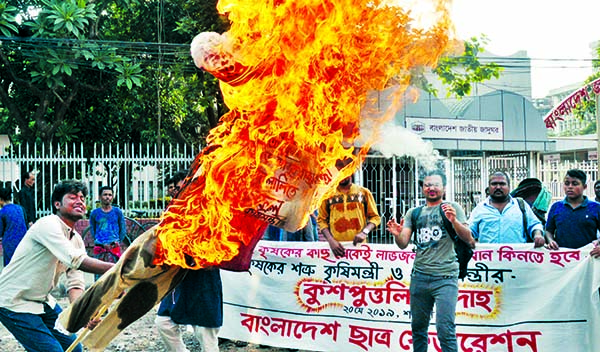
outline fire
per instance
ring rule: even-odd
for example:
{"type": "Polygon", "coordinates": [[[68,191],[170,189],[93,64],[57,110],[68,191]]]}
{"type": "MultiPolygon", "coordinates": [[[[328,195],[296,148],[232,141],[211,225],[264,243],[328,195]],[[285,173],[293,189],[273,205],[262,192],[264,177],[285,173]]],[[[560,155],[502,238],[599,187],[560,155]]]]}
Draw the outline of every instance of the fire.
{"type": "Polygon", "coordinates": [[[388,1],[374,0],[220,0],[218,10],[229,17],[231,28],[226,34],[203,33],[194,40],[192,51],[196,64],[219,78],[225,101],[230,110],[208,137],[209,145],[196,159],[185,187],[164,214],[157,232],[160,243],[155,260],[156,264],[167,263],[189,268],[199,268],[230,261],[238,255],[241,245],[250,246],[257,241],[268,223],[294,231],[306,223],[308,216],[338,181],[355,171],[376,135],[361,135],[361,120],[371,116],[371,133],[394,114],[392,109],[387,115],[368,110],[374,103],[370,93],[394,85],[398,85],[397,94],[408,88],[411,70],[434,65],[449,45],[451,28],[448,12],[449,1],[431,0],[431,10],[425,17],[431,23],[428,28],[421,28],[409,11],[388,1]]]}

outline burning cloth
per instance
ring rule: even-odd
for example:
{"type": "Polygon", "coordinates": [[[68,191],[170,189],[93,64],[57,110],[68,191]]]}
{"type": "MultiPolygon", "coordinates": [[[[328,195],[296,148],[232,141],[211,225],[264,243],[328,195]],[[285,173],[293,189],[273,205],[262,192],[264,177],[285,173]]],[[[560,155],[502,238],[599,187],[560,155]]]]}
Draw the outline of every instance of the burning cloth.
{"type": "Polygon", "coordinates": [[[99,281],[63,315],[62,320],[69,331],[76,331],[102,305],[109,304],[122,290],[127,291],[121,301],[84,342],[88,347],[101,349],[125,326],[142,314],[140,307],[149,309],[176,284],[181,268],[194,269],[217,265],[227,269],[247,270],[254,246],[268,223],[293,232],[304,226],[312,212],[340,180],[353,173],[377,136],[380,126],[395,115],[397,104],[384,111],[379,107],[376,92],[395,85],[395,98],[399,98],[409,85],[412,71],[435,65],[448,46],[451,27],[448,14],[449,1],[435,0],[414,2],[427,14],[416,18],[390,0],[220,0],[217,8],[230,19],[232,28],[226,33],[202,33],[192,42],[192,55],[197,66],[211,73],[220,80],[224,100],[230,110],[208,137],[208,145],[194,162],[184,188],[164,213],[157,228],[136,241],[113,270],[99,281]],[[151,295],[141,297],[138,285],[151,286],[151,295]]]}

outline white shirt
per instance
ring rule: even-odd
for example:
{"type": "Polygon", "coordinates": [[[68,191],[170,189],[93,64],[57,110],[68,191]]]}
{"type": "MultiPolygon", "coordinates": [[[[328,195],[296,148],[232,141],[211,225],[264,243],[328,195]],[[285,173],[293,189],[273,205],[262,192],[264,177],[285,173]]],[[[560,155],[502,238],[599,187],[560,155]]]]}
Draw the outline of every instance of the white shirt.
{"type": "Polygon", "coordinates": [[[38,314],[44,313],[43,302],[54,308],[57,301],[49,294],[56,285],[62,273],[66,273],[67,279],[67,291],[73,288],[85,288],[84,274],[78,268],[87,256],[81,236],[64,223],[57,215],[50,215],[40,219],[33,224],[17,247],[9,265],[4,268],[0,274],[0,307],[16,312],[38,314]]]}

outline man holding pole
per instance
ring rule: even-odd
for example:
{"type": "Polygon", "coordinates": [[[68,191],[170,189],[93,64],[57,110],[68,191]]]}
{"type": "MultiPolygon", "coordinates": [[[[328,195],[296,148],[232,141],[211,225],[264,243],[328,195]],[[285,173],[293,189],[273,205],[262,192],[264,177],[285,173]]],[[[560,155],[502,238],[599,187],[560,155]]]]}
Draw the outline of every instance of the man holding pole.
{"type": "MultiPolygon", "coordinates": [[[[59,330],[56,326],[56,320],[62,310],[50,293],[57,283],[60,276],[64,273],[67,278],[66,285],[69,298],[71,303],[83,293],[85,286],[83,271],[102,275],[114,265],[87,256],[82,238],[74,229],[74,224],[85,216],[86,210],[85,198],[87,194],[87,188],[81,182],[69,180],[56,185],[51,197],[54,214],[41,218],[29,229],[16,250],[10,263],[0,274],[0,321],[14,336],[27,351],[48,352],[63,352],[76,340],[76,336],[59,330]]],[[[76,345],[74,351],[82,352],[82,346],[76,345]]]]}

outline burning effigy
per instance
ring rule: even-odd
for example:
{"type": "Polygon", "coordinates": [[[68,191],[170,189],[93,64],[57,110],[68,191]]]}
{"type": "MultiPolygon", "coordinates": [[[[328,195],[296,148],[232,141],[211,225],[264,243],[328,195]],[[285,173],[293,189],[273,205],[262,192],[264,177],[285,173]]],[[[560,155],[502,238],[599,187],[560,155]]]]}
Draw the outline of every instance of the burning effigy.
{"type": "Polygon", "coordinates": [[[163,215],[159,225],[136,240],[117,265],[103,277],[60,317],[68,331],[77,331],[103,307],[112,306],[107,316],[85,339],[84,344],[92,350],[101,350],[124,328],[161,300],[181,280],[181,268],[198,269],[214,266],[236,270],[247,270],[253,249],[268,223],[293,232],[305,225],[311,213],[340,180],[354,173],[376,137],[378,129],[393,116],[398,105],[381,112],[375,92],[394,86],[398,99],[410,85],[413,70],[433,66],[449,47],[452,27],[448,15],[449,1],[438,0],[407,2],[376,0],[220,0],[217,9],[229,18],[232,27],[225,33],[202,33],[193,40],[191,50],[195,65],[219,78],[225,102],[230,110],[210,133],[206,147],[193,163],[185,185],[163,215]],[[422,10],[419,17],[412,16],[411,9],[417,6],[422,10]],[[123,297],[112,303],[124,291],[123,297]]]}

